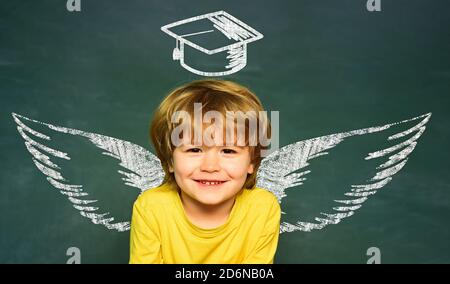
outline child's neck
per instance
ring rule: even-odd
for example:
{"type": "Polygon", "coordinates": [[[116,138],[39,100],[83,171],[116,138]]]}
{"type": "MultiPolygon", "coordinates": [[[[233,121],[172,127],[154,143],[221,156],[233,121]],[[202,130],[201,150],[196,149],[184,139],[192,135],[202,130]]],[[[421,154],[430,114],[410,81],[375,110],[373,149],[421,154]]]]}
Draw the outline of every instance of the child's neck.
{"type": "Polygon", "coordinates": [[[182,191],[180,191],[180,195],[186,216],[187,216],[190,222],[199,227],[205,229],[211,229],[216,228],[226,223],[231,212],[235,201],[235,197],[231,199],[216,205],[205,205],[190,197],[182,191]]]}

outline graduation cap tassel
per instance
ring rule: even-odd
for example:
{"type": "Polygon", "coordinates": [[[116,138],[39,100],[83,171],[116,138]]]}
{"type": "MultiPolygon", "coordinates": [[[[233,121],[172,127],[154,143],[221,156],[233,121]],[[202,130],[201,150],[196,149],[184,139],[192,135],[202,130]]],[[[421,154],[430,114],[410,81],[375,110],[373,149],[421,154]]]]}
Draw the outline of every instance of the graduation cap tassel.
{"type": "Polygon", "coordinates": [[[172,56],[173,60],[180,60],[183,55],[179,47],[179,43],[180,44],[178,40],[176,40],[176,46],[173,51],[172,56]]]}

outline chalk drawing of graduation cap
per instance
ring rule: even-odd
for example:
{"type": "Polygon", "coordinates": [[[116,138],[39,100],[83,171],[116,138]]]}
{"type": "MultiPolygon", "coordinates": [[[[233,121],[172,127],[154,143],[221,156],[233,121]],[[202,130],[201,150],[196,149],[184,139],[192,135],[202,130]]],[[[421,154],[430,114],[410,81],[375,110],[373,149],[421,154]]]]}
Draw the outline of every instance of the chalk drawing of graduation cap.
{"type": "MultiPolygon", "coordinates": [[[[178,21],[161,27],[161,30],[176,39],[176,46],[173,51],[173,60],[179,60],[182,67],[191,72],[203,76],[222,76],[232,74],[239,71],[247,65],[247,44],[263,38],[262,34],[231,15],[223,11],[218,11],[178,21]],[[201,53],[201,57],[204,62],[206,56],[209,61],[214,60],[216,64],[215,68],[219,67],[220,70],[198,70],[208,67],[204,66],[198,67],[194,66],[196,62],[194,55],[187,57],[187,53],[196,53],[201,53]],[[189,65],[185,62],[189,61],[189,65]]],[[[212,66],[212,62],[208,62],[211,64],[205,64],[212,66]]]]}

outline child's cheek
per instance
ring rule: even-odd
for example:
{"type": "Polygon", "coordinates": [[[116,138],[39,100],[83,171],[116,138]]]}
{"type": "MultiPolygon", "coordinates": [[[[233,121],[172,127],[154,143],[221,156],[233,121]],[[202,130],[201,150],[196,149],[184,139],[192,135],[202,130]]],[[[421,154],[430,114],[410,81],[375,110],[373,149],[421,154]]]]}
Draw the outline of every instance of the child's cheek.
{"type": "Polygon", "coordinates": [[[176,155],[174,158],[174,168],[175,174],[179,175],[180,176],[186,176],[193,172],[197,166],[198,162],[194,159],[180,155],[176,155]]]}
{"type": "Polygon", "coordinates": [[[224,169],[228,174],[231,178],[235,179],[239,179],[243,177],[246,177],[247,173],[247,167],[245,162],[241,161],[227,161],[223,166],[224,169]]]}

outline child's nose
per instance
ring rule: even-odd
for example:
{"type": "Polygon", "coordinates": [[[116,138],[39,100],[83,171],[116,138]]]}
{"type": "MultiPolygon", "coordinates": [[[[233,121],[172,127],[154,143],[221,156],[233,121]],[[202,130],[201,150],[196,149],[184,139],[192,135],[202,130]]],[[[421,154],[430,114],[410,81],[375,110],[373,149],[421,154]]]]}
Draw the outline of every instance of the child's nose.
{"type": "Polygon", "coordinates": [[[211,152],[213,151],[207,151],[203,158],[200,169],[201,171],[205,171],[209,172],[218,171],[220,170],[219,159],[218,155],[214,153],[211,152]]]}

